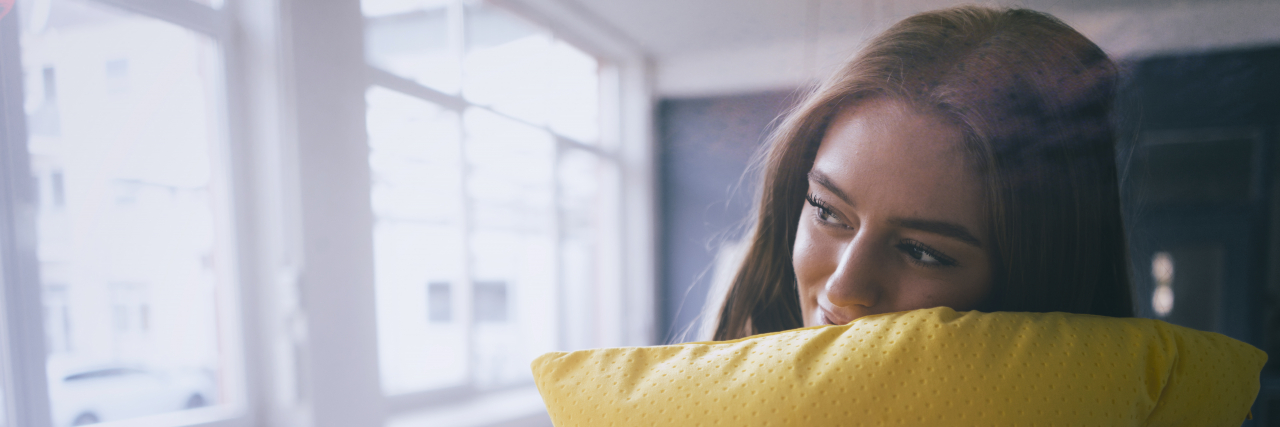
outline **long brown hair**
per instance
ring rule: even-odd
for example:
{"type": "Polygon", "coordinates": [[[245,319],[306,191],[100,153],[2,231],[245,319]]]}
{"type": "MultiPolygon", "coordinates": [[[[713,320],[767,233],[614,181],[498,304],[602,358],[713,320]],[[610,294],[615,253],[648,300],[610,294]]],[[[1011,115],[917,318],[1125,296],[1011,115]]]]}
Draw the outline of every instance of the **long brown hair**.
{"type": "Polygon", "coordinates": [[[746,254],[719,312],[714,339],[723,340],[803,326],[791,255],[808,183],[806,178],[830,119],[843,108],[856,108],[859,100],[879,95],[903,101],[922,111],[937,112],[966,133],[966,154],[981,172],[989,210],[993,290],[982,311],[1072,312],[1126,317],[1133,315],[1128,255],[1121,216],[1115,155],[1115,133],[1109,118],[1117,77],[1115,64],[1091,41],[1054,17],[1030,10],[966,6],[917,14],[902,21],[876,37],[834,75],[816,88],[783,119],[756,161],[762,184],[746,254]]]}

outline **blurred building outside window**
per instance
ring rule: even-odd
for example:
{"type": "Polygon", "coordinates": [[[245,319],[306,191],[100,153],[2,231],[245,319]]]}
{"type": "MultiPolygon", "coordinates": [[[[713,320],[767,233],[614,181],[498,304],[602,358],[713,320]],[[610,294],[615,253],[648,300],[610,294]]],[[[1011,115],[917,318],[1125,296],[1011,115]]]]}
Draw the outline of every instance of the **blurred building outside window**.
{"type": "Polygon", "coordinates": [[[550,29],[489,3],[446,0],[416,1],[364,0],[366,53],[371,79],[366,96],[373,211],[380,368],[383,391],[394,400],[422,403],[402,406],[408,411],[431,404],[432,397],[482,394],[532,383],[528,363],[543,352],[605,345],[618,333],[607,329],[609,313],[599,312],[622,282],[622,154],[602,126],[602,69],[609,64],[557,37],[550,29]]]}
{"type": "MultiPolygon", "coordinates": [[[[223,54],[218,37],[205,28],[193,28],[93,0],[22,0],[8,19],[17,20],[27,127],[26,148],[37,208],[35,215],[36,256],[41,279],[48,396],[51,424],[58,427],[146,419],[180,426],[201,420],[235,418],[243,391],[230,386],[236,351],[236,334],[226,329],[234,307],[235,274],[223,118],[223,54]],[[184,414],[193,409],[205,411],[198,415],[184,414]]],[[[218,11],[202,6],[188,9],[211,16],[218,11]]]]}
{"type": "Polygon", "coordinates": [[[652,197],[647,64],[636,47],[616,40],[571,11],[539,15],[477,0],[364,0],[359,7],[316,6],[317,15],[298,12],[303,0],[242,1],[208,0],[19,0],[13,12],[0,21],[0,54],[0,177],[17,185],[0,185],[0,345],[0,427],[89,425],[234,427],[260,425],[510,425],[539,420],[544,407],[532,383],[529,361],[546,351],[653,343],[652,197]],[[337,47],[318,57],[281,39],[365,32],[364,46],[337,47]],[[299,93],[347,102],[354,93],[332,86],[362,87],[366,109],[312,108],[299,93]],[[352,181],[359,190],[333,197],[310,189],[352,181]],[[307,80],[335,61],[356,66],[307,80]],[[367,139],[328,133],[362,128],[367,139]],[[337,213],[324,209],[334,201],[356,209],[337,213]],[[343,246],[343,254],[327,258],[323,245],[343,246]]]}

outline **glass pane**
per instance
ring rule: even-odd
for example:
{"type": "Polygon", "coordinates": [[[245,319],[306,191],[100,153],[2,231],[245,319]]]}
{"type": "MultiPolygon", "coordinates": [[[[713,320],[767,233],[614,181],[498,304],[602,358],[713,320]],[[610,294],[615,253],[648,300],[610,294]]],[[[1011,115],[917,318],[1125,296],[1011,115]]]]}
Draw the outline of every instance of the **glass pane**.
{"type": "Polygon", "coordinates": [[[462,183],[459,120],[456,113],[396,92],[374,87],[367,92],[367,120],[372,178],[371,200],[375,216],[374,235],[379,344],[383,390],[389,395],[462,384],[467,380],[466,322],[458,316],[462,285],[466,279],[463,261],[462,183]]]}
{"type": "Polygon", "coordinates": [[[528,365],[536,355],[555,349],[557,323],[554,188],[555,143],[549,134],[483,110],[471,109],[465,113],[467,179],[466,194],[470,204],[472,228],[469,237],[473,284],[471,308],[475,330],[475,372],[477,384],[481,387],[532,379],[528,365]]]}
{"type": "Polygon", "coordinates": [[[608,313],[599,313],[591,308],[617,306],[616,293],[620,262],[618,249],[621,245],[617,221],[617,168],[613,162],[581,150],[568,150],[562,154],[558,170],[561,248],[561,277],[564,306],[565,349],[572,350],[614,345],[609,335],[617,320],[608,313]]]}
{"type": "Polygon", "coordinates": [[[82,1],[31,2],[40,6],[19,14],[31,162],[40,197],[37,226],[47,340],[49,392],[55,425],[112,421],[199,407],[227,404],[236,393],[228,384],[234,333],[221,327],[228,314],[234,312],[234,251],[221,154],[221,55],[216,44],[205,36],[165,22],[82,1]]]}
{"type": "Polygon", "coordinates": [[[546,31],[502,10],[481,3],[466,6],[467,48],[464,60],[465,71],[463,92],[467,99],[540,126],[548,126],[555,131],[586,143],[594,143],[598,138],[598,64],[594,58],[561,41],[556,40],[546,31]]]}
{"type": "Polygon", "coordinates": [[[549,69],[547,73],[549,87],[553,88],[553,92],[547,100],[548,120],[552,130],[581,142],[594,143],[599,139],[599,67],[596,59],[562,41],[558,41],[553,44],[548,61],[549,69]]]}
{"type": "Polygon", "coordinates": [[[366,59],[370,64],[395,74],[447,93],[457,93],[460,85],[461,73],[460,61],[450,17],[450,0],[363,0],[362,7],[365,17],[365,31],[366,59]]]}

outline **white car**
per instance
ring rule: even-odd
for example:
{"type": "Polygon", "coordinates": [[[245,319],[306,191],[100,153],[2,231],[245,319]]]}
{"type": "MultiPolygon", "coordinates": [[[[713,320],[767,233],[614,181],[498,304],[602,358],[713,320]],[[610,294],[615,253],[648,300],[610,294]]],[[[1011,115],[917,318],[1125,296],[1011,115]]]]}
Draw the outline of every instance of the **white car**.
{"type": "Polygon", "coordinates": [[[52,411],[55,426],[78,426],[132,418],[206,406],[215,403],[216,396],[212,376],[203,371],[185,372],[162,372],[135,366],[115,365],[67,371],[61,374],[50,375],[49,382],[52,411]]]}

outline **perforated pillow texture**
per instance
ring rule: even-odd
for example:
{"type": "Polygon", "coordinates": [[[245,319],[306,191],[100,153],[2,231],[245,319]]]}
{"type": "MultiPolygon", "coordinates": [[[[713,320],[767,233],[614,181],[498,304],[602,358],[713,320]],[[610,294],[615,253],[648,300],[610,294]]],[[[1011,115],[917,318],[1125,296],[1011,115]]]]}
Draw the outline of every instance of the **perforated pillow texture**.
{"type": "Polygon", "coordinates": [[[847,325],[812,327],[730,341],[650,347],[610,348],[545,354],[532,363],[535,380],[554,423],[557,427],[659,425],[702,426],[990,425],[1010,426],[1240,426],[1259,390],[1259,376],[1267,354],[1224,335],[1185,328],[1155,320],[1055,313],[957,312],[945,307],[862,317],[847,325]]]}

